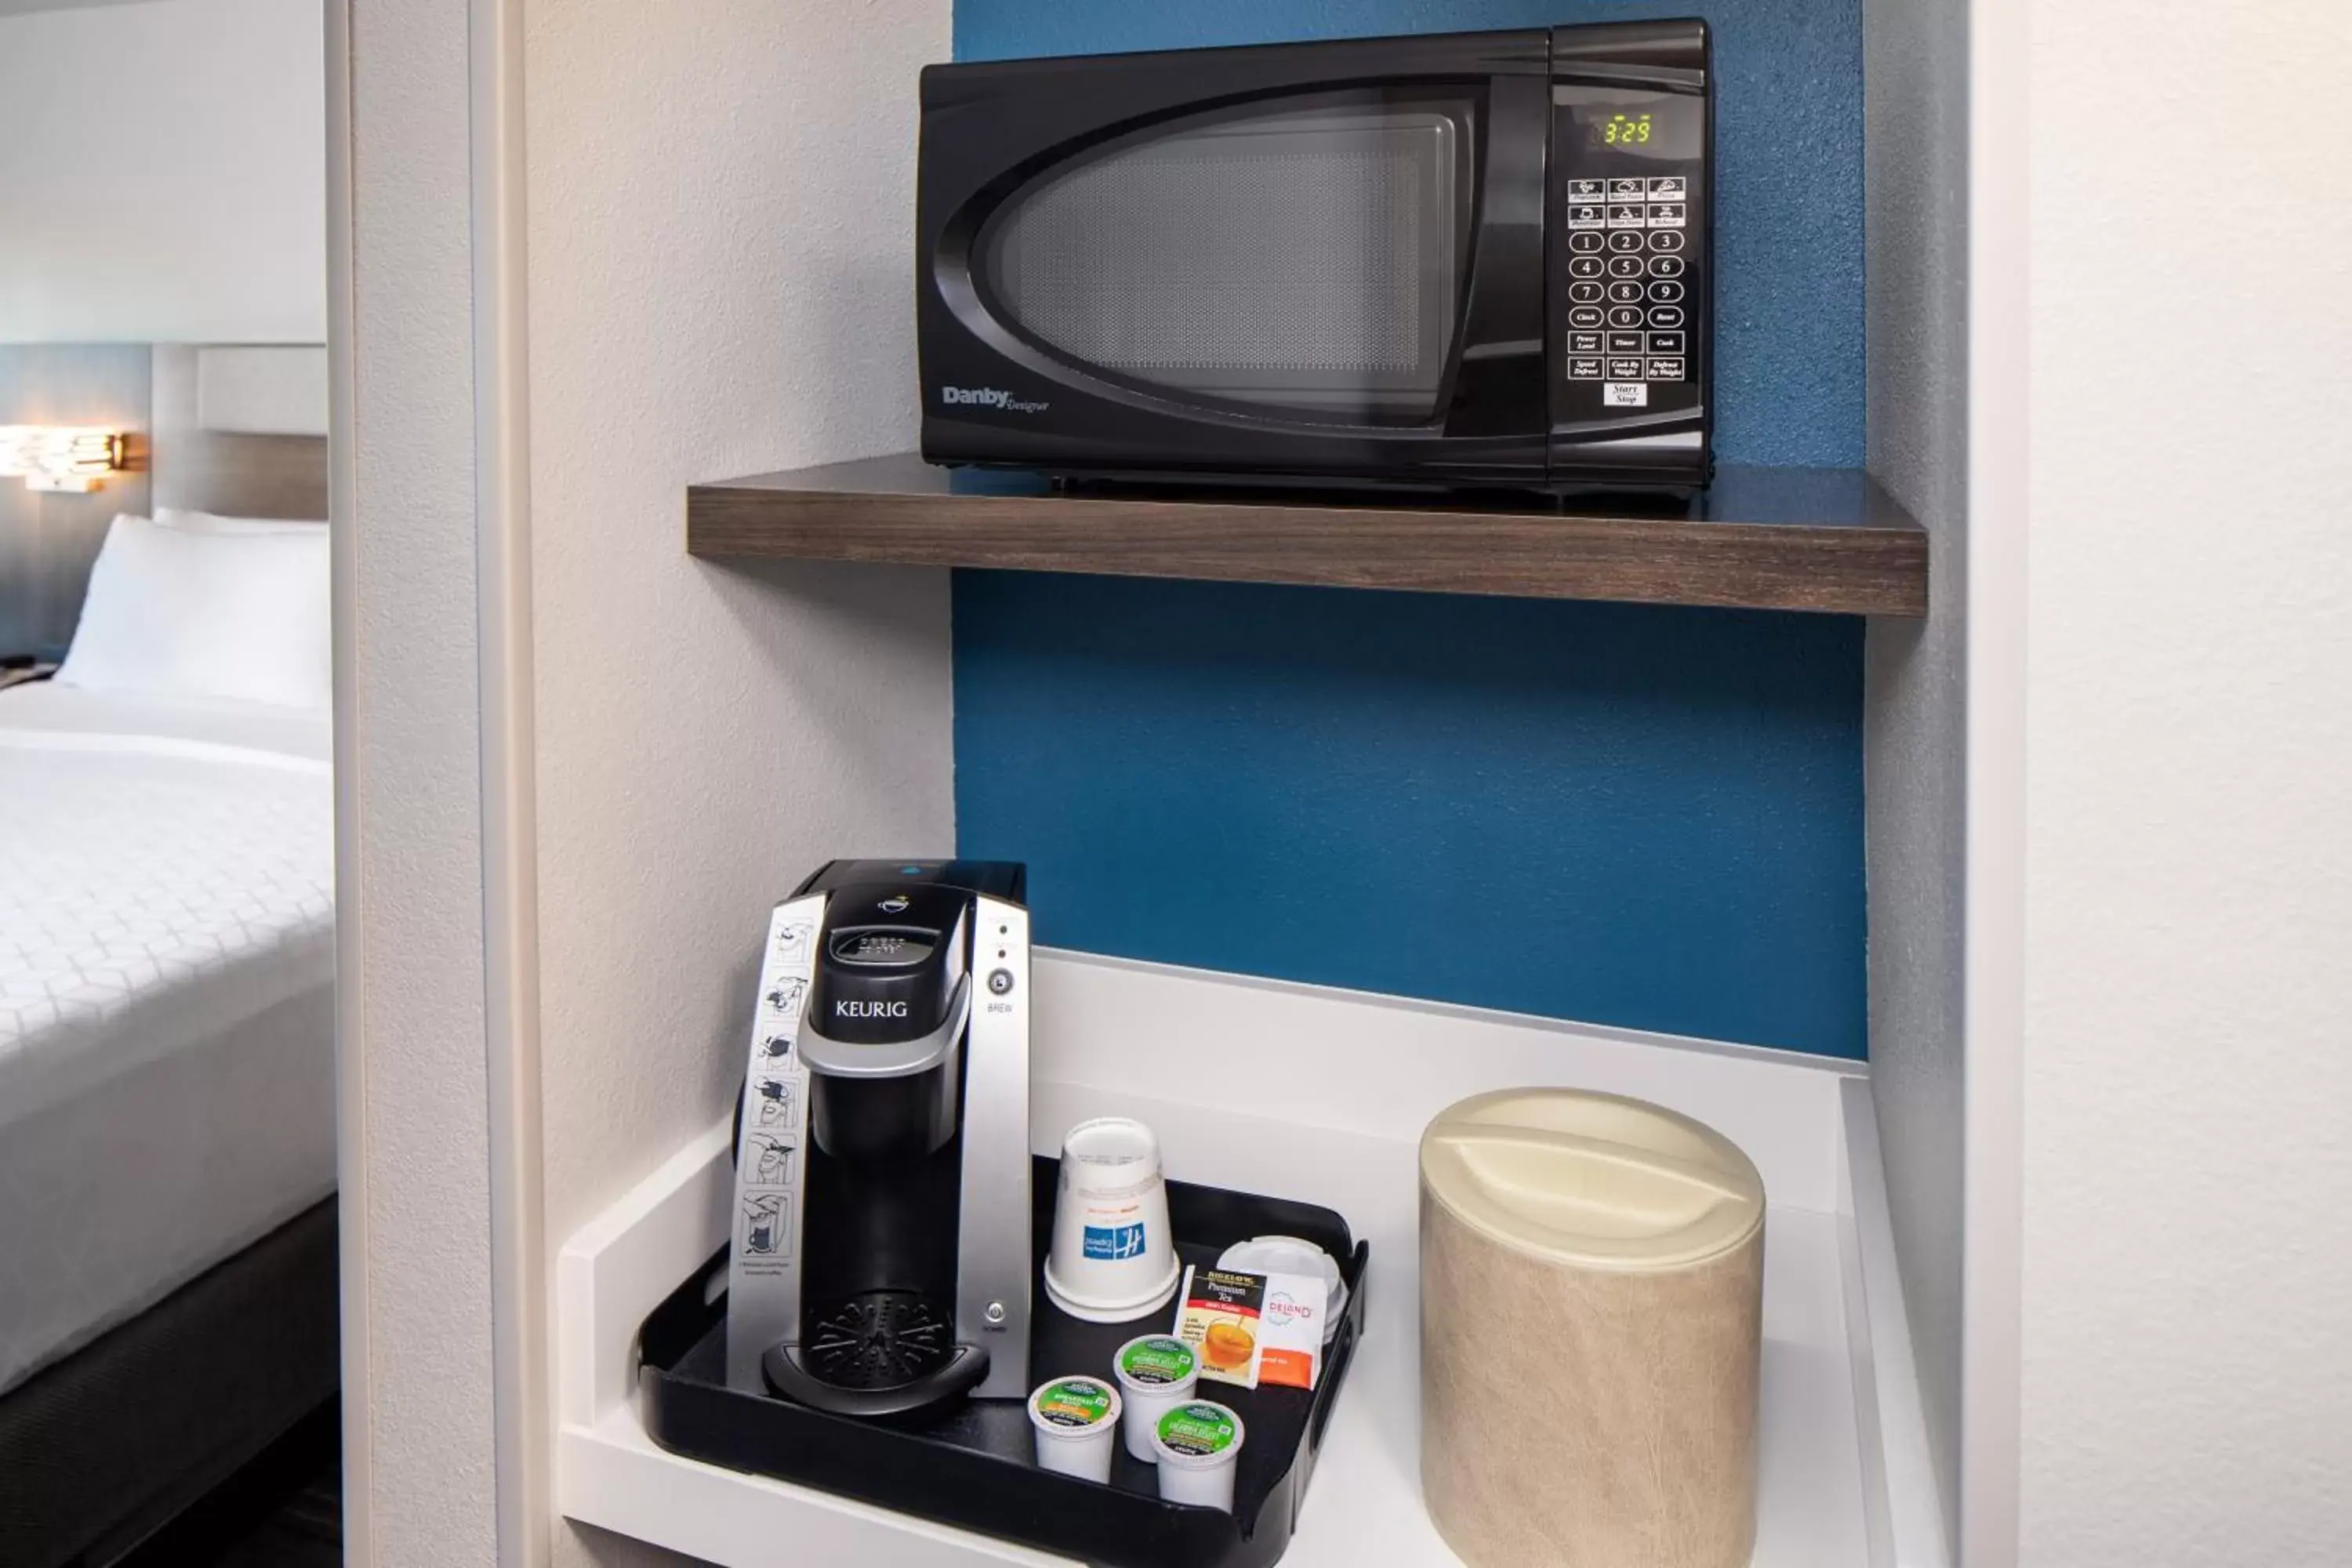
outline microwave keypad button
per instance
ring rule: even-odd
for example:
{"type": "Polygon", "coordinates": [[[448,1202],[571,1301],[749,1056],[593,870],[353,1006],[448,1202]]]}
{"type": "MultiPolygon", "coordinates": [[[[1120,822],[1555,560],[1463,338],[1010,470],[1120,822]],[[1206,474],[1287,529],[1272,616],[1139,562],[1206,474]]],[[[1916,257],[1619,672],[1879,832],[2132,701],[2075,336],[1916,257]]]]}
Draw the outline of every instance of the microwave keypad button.
{"type": "Polygon", "coordinates": [[[1600,380],[1603,378],[1603,362],[1599,358],[1571,358],[1569,363],[1569,377],[1572,380],[1600,380]]]}
{"type": "Polygon", "coordinates": [[[1646,195],[1649,202],[1682,202],[1685,198],[1686,182],[1685,177],[1677,176],[1648,178],[1646,195]]]}
{"type": "Polygon", "coordinates": [[[1607,236],[1610,251],[1621,253],[1638,252],[1643,248],[1643,236],[1640,233],[1629,231],[1617,231],[1607,236]]]}
{"type": "Polygon", "coordinates": [[[1638,178],[1616,178],[1610,181],[1609,199],[1613,202],[1643,202],[1647,197],[1647,183],[1645,179],[1638,178]]]}
{"type": "Polygon", "coordinates": [[[1566,182],[1566,199],[1572,204],[1604,202],[1607,198],[1608,182],[1599,179],[1570,179],[1566,182]]]}
{"type": "MultiPolygon", "coordinates": [[[[1647,226],[1659,229],[1678,229],[1685,226],[1685,205],[1681,203],[1652,204],[1648,208],[1647,226]]],[[[1611,223],[1614,226],[1614,208],[1611,223]]]]}
{"type": "Polygon", "coordinates": [[[1648,222],[1644,207],[1634,205],[1612,205],[1607,210],[1607,226],[1611,228],[1643,228],[1648,222]]]}
{"type": "Polygon", "coordinates": [[[1653,230],[1647,237],[1648,247],[1654,252],[1666,253],[1678,253],[1684,249],[1685,235],[1678,230],[1653,230]]]}
{"type": "Polygon", "coordinates": [[[1664,304],[1679,304],[1685,297],[1685,285],[1679,281],[1672,279],[1659,279],[1649,284],[1649,298],[1655,302],[1664,304]]]}
{"type": "Polygon", "coordinates": [[[1673,279],[1682,277],[1686,265],[1683,258],[1677,256],[1654,256],[1648,258],[1648,272],[1651,277],[1673,279]]]}
{"type": "Polygon", "coordinates": [[[1608,272],[1611,277],[1620,279],[1640,278],[1644,275],[1645,258],[1638,255],[1619,255],[1609,258],[1608,272]]]}
{"type": "Polygon", "coordinates": [[[1685,333],[1679,331],[1654,331],[1649,333],[1647,348],[1650,353],[1680,356],[1685,353],[1685,333]]]}
{"type": "Polygon", "coordinates": [[[1608,352],[1612,354],[1633,354],[1645,353],[1644,334],[1639,331],[1614,331],[1608,334],[1608,352]]]}
{"type": "Polygon", "coordinates": [[[1587,306],[1572,309],[1570,313],[1570,323],[1572,328],[1586,330],[1600,329],[1603,323],[1603,312],[1599,307],[1587,306]]]}
{"type": "Polygon", "coordinates": [[[1617,381],[1639,381],[1643,379],[1644,363],[1641,358],[1613,358],[1608,361],[1609,373],[1608,379],[1617,381]]]}
{"type": "Polygon", "coordinates": [[[1573,232],[1570,236],[1570,251],[1580,254],[1596,253],[1601,250],[1603,246],[1603,237],[1600,232],[1573,232]]]}
{"type": "Polygon", "coordinates": [[[1577,304],[1598,304],[1602,299],[1602,284],[1597,281],[1580,281],[1570,284],[1570,300],[1577,304]]]}
{"type": "Polygon", "coordinates": [[[1682,307],[1672,305],[1659,305],[1651,307],[1648,312],[1648,324],[1653,329],[1680,329],[1685,325],[1685,312],[1682,307]]]}
{"type": "Polygon", "coordinates": [[[1575,256],[1570,258],[1569,270],[1570,278],[1580,279],[1599,279],[1603,273],[1603,258],[1597,256],[1575,256]]]}
{"type": "Polygon", "coordinates": [[[1638,306],[1617,306],[1608,311],[1608,321],[1611,328],[1623,330],[1638,329],[1643,325],[1643,312],[1638,306]]]}
{"type": "Polygon", "coordinates": [[[1684,359],[1678,357],[1669,358],[1653,358],[1648,361],[1648,380],[1678,382],[1685,379],[1684,359]]]}
{"type": "Polygon", "coordinates": [[[1643,297],[1643,286],[1638,281],[1622,280],[1608,284],[1608,297],[1611,302],[1618,304],[1638,303],[1643,297]]]}
{"type": "Polygon", "coordinates": [[[1569,210],[1569,226],[1570,229],[1600,229],[1605,226],[1607,209],[1598,205],[1571,205],[1569,210]]]}
{"type": "Polygon", "coordinates": [[[1604,333],[1595,331],[1573,331],[1569,334],[1569,353],[1572,354],[1598,354],[1604,352],[1604,333]]]}

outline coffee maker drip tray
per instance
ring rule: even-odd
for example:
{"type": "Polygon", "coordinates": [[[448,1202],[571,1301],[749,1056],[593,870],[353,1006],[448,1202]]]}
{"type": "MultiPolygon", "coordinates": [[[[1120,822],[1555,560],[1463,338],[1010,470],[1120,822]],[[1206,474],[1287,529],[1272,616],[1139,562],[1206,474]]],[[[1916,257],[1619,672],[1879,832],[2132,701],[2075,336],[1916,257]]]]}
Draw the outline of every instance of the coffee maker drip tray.
{"type": "Polygon", "coordinates": [[[951,1314],[946,1305],[913,1291],[881,1289],[856,1294],[826,1304],[812,1314],[806,1342],[772,1346],[762,1357],[762,1370],[775,1389],[816,1409],[861,1417],[908,1415],[953,1403],[985,1376],[989,1358],[983,1350],[954,1342],[951,1314]]]}
{"type": "Polygon", "coordinates": [[[848,1298],[814,1313],[814,1325],[803,1349],[803,1368],[820,1383],[863,1393],[913,1384],[946,1365],[953,1351],[952,1321],[940,1306],[912,1291],[878,1290],[848,1298]]]}

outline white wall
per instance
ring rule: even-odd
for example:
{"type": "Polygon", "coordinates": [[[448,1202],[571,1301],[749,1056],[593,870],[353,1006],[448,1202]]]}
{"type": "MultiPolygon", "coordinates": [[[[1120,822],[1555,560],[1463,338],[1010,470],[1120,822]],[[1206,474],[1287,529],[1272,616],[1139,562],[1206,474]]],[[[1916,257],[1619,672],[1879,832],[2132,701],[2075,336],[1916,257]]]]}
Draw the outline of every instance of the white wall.
{"type": "Polygon", "coordinates": [[[349,110],[348,208],[338,213],[339,312],[334,331],[339,1056],[347,1560],[356,1568],[489,1564],[497,1553],[490,1165],[501,1131],[488,1115],[481,616],[478,604],[469,48],[464,0],[342,0],[330,12],[348,69],[336,92],[349,110]]]}
{"type": "Polygon", "coordinates": [[[1950,1546],[1958,1488],[1962,1344],[1964,1049],[1961,1009],[1966,704],[1967,502],[1966,229],[1969,6],[1955,0],[1868,0],[1864,8],[1869,468],[1929,531],[1932,604],[1925,622],[1875,619],[1867,629],[1864,713],[1870,939],[1871,1077],[1912,1343],[1950,1546]]]}
{"type": "Polygon", "coordinates": [[[324,76],[320,0],[159,0],[0,16],[0,342],[321,342],[326,318],[324,76]]]}
{"type": "Polygon", "coordinates": [[[2031,27],[2031,428],[2026,610],[2021,1558],[2051,1568],[2352,1563],[2352,516],[2340,473],[2352,412],[2351,176],[2343,83],[2352,79],[2352,12],[2336,0],[2277,0],[2260,5],[2077,0],[2032,8],[2031,27]]]}
{"type": "MultiPolygon", "coordinates": [[[[677,12],[624,0],[528,0],[527,27],[530,447],[545,1240],[551,1248],[719,1114],[737,1089],[765,911],[824,858],[845,854],[945,853],[952,845],[948,580],[940,571],[834,566],[741,570],[691,560],[683,552],[682,500],[688,482],[905,447],[913,444],[912,185],[918,67],[950,55],[948,0],[878,0],[818,7],[717,0],[677,12]]],[[[634,1560],[651,1550],[562,1528],[558,1562],[634,1560]]]]}

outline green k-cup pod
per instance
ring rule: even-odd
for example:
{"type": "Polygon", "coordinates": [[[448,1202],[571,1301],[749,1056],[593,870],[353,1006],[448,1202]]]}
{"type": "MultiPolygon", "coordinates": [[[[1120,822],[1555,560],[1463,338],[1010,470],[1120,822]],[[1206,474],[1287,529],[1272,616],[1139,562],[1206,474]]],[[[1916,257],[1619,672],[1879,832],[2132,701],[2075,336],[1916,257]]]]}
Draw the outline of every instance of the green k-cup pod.
{"type": "Polygon", "coordinates": [[[1120,1350],[1116,1367],[1123,1381],[1132,1385],[1180,1384],[1192,1378],[1198,1371],[1197,1354],[1188,1343],[1173,1336],[1155,1335],[1131,1341],[1120,1350]]]}
{"type": "Polygon", "coordinates": [[[1076,1428],[1090,1427],[1116,1418],[1118,1405],[1116,1394],[1108,1385],[1089,1377],[1069,1377],[1050,1382],[1037,1389],[1030,1400],[1033,1417],[1041,1425],[1076,1428]]]}
{"type": "Polygon", "coordinates": [[[1244,1437],[1240,1417],[1228,1407],[1215,1403],[1196,1401],[1180,1405],[1161,1415],[1155,1431],[1162,1454],[1181,1460],[1214,1462],[1239,1449],[1244,1437]]]}

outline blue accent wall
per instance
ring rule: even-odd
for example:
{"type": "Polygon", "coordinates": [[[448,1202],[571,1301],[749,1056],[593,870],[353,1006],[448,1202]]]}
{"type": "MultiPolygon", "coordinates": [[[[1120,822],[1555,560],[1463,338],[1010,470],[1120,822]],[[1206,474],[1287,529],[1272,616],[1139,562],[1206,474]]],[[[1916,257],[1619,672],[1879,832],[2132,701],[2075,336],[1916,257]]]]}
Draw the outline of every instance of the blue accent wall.
{"type": "MultiPolygon", "coordinates": [[[[1861,623],[1843,618],[960,571],[954,591],[958,852],[1028,860],[1040,941],[1069,947],[1850,1057],[1864,1054],[1861,623]]],[[[1146,6],[1082,0],[957,0],[957,57],[984,58],[1702,14],[1714,27],[1717,77],[1717,456],[1726,462],[1858,467],[1864,450],[1859,0],[1724,0],[1715,5],[1589,0],[1195,0],[1146,6]]]]}

